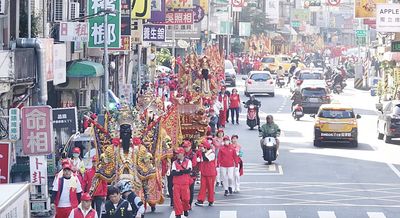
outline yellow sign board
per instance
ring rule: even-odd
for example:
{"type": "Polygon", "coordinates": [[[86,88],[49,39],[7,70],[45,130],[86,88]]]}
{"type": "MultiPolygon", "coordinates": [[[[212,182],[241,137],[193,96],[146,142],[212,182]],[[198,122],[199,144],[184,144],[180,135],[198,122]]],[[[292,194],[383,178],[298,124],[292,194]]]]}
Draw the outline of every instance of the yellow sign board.
{"type": "Polygon", "coordinates": [[[356,0],[354,1],[355,5],[355,18],[375,18],[376,16],[376,4],[383,3],[387,3],[387,0],[356,0]]]}
{"type": "Polygon", "coordinates": [[[166,0],[166,7],[169,8],[193,8],[193,0],[166,0]]]}
{"type": "Polygon", "coordinates": [[[209,7],[208,9],[209,0],[200,0],[200,7],[203,8],[205,14],[208,14],[209,7]]]}
{"type": "Polygon", "coordinates": [[[151,17],[151,0],[137,0],[132,2],[131,19],[150,19],[151,17]]]}

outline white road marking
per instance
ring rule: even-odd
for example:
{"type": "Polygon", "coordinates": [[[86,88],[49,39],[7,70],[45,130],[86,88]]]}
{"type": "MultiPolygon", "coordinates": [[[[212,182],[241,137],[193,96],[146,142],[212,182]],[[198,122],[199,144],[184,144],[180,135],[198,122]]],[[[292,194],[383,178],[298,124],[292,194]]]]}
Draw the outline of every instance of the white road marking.
{"type": "Polygon", "coordinates": [[[270,210],[269,213],[269,218],[287,218],[286,213],[285,211],[274,211],[270,210]]]}
{"type": "Polygon", "coordinates": [[[321,218],[336,218],[336,216],[334,212],[332,211],[318,211],[318,216],[321,218]]]}
{"type": "Polygon", "coordinates": [[[381,212],[367,212],[368,217],[371,218],[386,218],[386,216],[381,212]]]}
{"type": "Polygon", "coordinates": [[[220,218],[237,218],[237,211],[220,211],[220,218]]]}

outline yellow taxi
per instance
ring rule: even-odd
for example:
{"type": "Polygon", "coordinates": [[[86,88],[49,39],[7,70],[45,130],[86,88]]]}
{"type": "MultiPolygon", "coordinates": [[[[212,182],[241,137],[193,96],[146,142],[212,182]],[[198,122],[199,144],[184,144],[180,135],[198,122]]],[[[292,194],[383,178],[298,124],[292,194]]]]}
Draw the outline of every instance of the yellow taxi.
{"type": "MultiPolygon", "coordinates": [[[[262,69],[269,69],[271,73],[273,73],[280,67],[278,66],[282,66],[286,73],[288,72],[291,66],[291,62],[292,58],[290,56],[286,55],[270,55],[261,59],[262,67],[262,69]]],[[[305,65],[299,62],[298,67],[301,69],[305,68],[305,65]]]]}
{"type": "Polygon", "coordinates": [[[321,105],[317,114],[312,116],[315,117],[314,134],[314,146],[318,147],[324,142],[338,142],[347,141],[354,147],[358,147],[358,130],[357,119],[361,118],[361,115],[355,114],[352,107],[346,105],[340,104],[325,104],[321,105]]]}

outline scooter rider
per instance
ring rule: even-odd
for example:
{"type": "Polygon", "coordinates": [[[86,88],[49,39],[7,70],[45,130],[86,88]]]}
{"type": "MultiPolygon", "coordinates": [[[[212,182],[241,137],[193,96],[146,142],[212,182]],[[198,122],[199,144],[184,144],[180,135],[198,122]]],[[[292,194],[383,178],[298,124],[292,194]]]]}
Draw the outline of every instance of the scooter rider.
{"type": "Polygon", "coordinates": [[[259,113],[259,109],[261,106],[261,102],[257,100],[256,101],[255,95],[251,95],[249,100],[245,103],[247,109],[249,105],[255,105],[256,109],[257,123],[259,129],[260,127],[260,122],[259,113]]]}
{"type": "Polygon", "coordinates": [[[339,84],[342,88],[343,86],[343,77],[339,71],[338,73],[334,74],[333,77],[333,87],[334,87],[339,84]]]}
{"type": "Polygon", "coordinates": [[[291,108],[293,112],[294,105],[295,107],[297,104],[301,105],[302,101],[302,95],[300,91],[301,90],[296,89],[293,94],[291,98],[291,100],[293,100],[292,104],[292,108],[291,108]]]}
{"type": "Polygon", "coordinates": [[[285,76],[285,72],[282,66],[279,66],[278,70],[275,71],[276,75],[276,83],[277,83],[281,82],[279,80],[280,78],[284,78],[285,76]]]}
{"type": "Polygon", "coordinates": [[[279,147],[280,143],[277,137],[279,137],[281,132],[281,131],[278,125],[274,123],[272,115],[268,115],[266,118],[267,123],[262,125],[260,130],[259,131],[262,138],[260,142],[261,147],[263,150],[262,145],[262,139],[263,139],[269,135],[271,135],[275,137],[277,149],[277,154],[279,154],[279,147]]]}

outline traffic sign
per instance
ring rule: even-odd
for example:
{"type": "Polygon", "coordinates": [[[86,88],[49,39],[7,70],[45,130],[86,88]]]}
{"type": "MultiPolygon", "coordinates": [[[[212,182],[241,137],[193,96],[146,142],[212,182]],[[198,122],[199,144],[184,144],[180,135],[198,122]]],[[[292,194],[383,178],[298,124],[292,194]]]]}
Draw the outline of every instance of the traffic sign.
{"type": "Polygon", "coordinates": [[[365,46],[366,44],[366,37],[357,37],[356,40],[358,46],[365,46]]]}
{"type": "Polygon", "coordinates": [[[366,30],[356,30],[356,36],[359,37],[366,37],[366,30]]]}
{"type": "Polygon", "coordinates": [[[338,6],[340,4],[341,0],[327,0],[327,3],[331,6],[338,6]]]}
{"type": "Polygon", "coordinates": [[[400,41],[392,41],[391,44],[391,52],[400,52],[400,41]]]}

